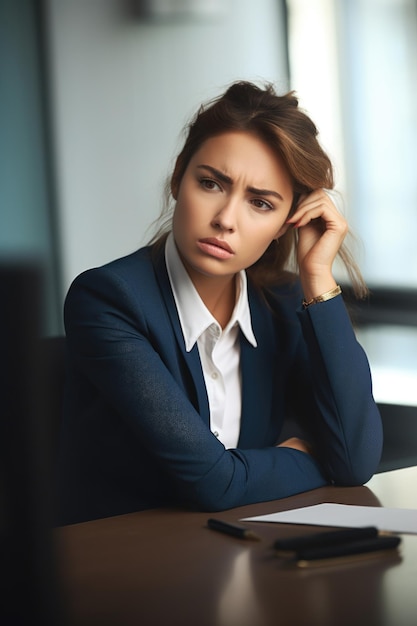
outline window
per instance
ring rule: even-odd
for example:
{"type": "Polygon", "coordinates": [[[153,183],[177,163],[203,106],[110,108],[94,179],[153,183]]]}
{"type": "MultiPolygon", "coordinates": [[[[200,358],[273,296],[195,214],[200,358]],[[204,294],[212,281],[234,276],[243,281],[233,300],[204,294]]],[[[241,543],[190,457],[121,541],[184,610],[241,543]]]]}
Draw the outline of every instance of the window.
{"type": "Polygon", "coordinates": [[[358,261],[371,291],[371,299],[358,308],[358,335],[368,354],[373,375],[375,398],[382,403],[417,405],[417,244],[417,2],[413,0],[287,0],[289,53],[291,87],[297,92],[301,104],[317,124],[321,141],[335,165],[336,185],[345,200],[344,212],[362,244],[358,249],[358,261]]]}
{"type": "Polygon", "coordinates": [[[291,84],[300,97],[300,103],[309,112],[319,128],[322,143],[335,163],[337,185],[345,200],[345,211],[354,230],[364,245],[359,260],[367,282],[372,286],[417,287],[417,246],[415,242],[417,221],[417,2],[411,0],[287,0],[291,84]]]}

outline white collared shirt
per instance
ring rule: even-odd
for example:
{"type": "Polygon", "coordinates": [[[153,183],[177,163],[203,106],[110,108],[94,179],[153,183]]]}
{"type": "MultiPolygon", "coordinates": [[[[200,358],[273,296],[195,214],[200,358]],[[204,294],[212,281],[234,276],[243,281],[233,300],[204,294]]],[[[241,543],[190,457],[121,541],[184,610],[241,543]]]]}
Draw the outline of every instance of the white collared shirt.
{"type": "Polygon", "coordinates": [[[165,253],[167,270],[178,312],[187,352],[197,343],[209,401],[211,430],[227,448],[233,448],[237,446],[240,430],[242,395],[240,368],[240,354],[239,327],[252,345],[257,346],[252,327],[247,292],[247,282],[245,270],[239,273],[238,297],[230,320],[224,330],[204,304],[193,284],[179,256],[172,233],[167,238],[165,253]]]}

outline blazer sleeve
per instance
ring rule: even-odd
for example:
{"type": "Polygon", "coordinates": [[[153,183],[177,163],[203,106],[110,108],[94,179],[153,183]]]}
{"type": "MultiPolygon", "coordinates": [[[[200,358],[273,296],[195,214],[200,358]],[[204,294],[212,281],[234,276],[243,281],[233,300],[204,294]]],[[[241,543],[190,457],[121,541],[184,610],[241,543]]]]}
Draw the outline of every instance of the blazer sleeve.
{"type": "Polygon", "coordinates": [[[317,457],[330,481],[342,485],[364,484],[376,470],[382,451],[382,425],[380,415],[372,394],[372,384],[369,364],[364,351],[356,338],[342,295],[323,303],[319,303],[298,312],[304,338],[302,366],[298,360],[299,375],[307,365],[309,371],[303,376],[311,380],[311,393],[306,395],[310,400],[301,410],[312,434],[317,457]]]}
{"type": "Polygon", "coordinates": [[[176,485],[180,501],[203,510],[221,510],[255,502],[277,499],[322,486],[328,483],[319,463],[309,455],[293,449],[272,446],[260,449],[226,449],[210,431],[169,369],[163,362],[156,346],[166,334],[167,341],[174,341],[174,335],[165,328],[155,329],[154,321],[144,314],[141,299],[150,296],[120,274],[105,267],[83,273],[73,284],[67,296],[64,313],[68,348],[71,362],[90,382],[104,401],[110,405],[127,424],[133,437],[152,454],[176,485]]]}

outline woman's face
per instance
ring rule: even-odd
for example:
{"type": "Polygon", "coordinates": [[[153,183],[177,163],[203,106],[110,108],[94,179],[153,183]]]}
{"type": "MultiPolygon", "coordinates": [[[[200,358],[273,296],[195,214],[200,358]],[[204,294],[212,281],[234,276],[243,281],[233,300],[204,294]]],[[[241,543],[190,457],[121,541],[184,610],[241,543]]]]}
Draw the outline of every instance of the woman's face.
{"type": "Polygon", "coordinates": [[[215,136],[204,142],[188,164],[178,189],[173,191],[176,202],[173,220],[173,234],[182,260],[195,285],[203,275],[213,277],[230,277],[255,263],[263,254],[272,241],[284,233],[287,228],[285,223],[291,207],[293,192],[290,176],[283,163],[266,143],[253,134],[234,131],[215,136]]]}

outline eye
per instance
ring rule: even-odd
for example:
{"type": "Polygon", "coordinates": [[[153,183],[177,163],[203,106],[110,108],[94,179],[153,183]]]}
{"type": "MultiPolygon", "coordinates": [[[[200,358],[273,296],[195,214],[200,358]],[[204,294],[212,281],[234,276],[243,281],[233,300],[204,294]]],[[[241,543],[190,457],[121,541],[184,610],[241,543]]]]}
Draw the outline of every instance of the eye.
{"type": "Polygon", "coordinates": [[[255,198],[251,200],[251,201],[255,208],[260,210],[262,211],[266,211],[273,210],[274,206],[270,203],[262,199],[258,198],[255,198]]]}
{"type": "Polygon", "coordinates": [[[207,190],[210,191],[220,190],[221,189],[219,184],[214,180],[213,179],[204,177],[199,179],[199,183],[202,188],[207,190]]]}

